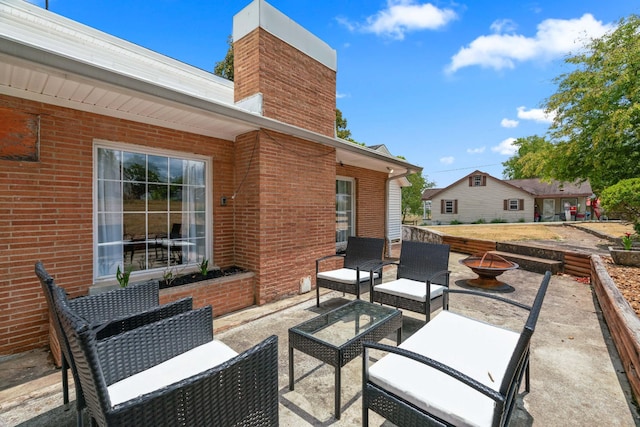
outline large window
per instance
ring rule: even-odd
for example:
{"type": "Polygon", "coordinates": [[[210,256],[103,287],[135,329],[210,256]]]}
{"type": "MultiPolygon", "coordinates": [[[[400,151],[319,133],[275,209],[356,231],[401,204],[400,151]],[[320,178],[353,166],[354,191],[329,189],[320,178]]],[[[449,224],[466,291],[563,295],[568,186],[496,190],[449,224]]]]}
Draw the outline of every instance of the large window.
{"type": "Polygon", "coordinates": [[[131,147],[106,144],[97,144],[95,148],[96,169],[95,244],[95,274],[98,279],[113,276],[118,270],[137,272],[160,269],[164,270],[178,266],[198,263],[208,257],[207,231],[208,225],[208,183],[209,165],[205,158],[181,156],[162,152],[143,152],[131,147]]]}
{"type": "Polygon", "coordinates": [[[354,216],[355,185],[354,180],[350,178],[337,178],[336,183],[336,250],[340,251],[346,248],[348,237],[355,235],[354,216]]]}

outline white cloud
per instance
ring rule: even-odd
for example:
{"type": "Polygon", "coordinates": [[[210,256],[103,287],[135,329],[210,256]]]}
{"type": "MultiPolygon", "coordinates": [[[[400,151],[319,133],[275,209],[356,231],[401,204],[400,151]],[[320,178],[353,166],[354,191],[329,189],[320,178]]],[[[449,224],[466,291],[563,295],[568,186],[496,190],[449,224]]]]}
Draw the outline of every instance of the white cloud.
{"type": "Polygon", "coordinates": [[[513,21],[509,19],[503,19],[501,20],[496,20],[491,24],[490,29],[495,33],[504,33],[508,32],[510,33],[515,31],[518,25],[513,21]]]}
{"type": "Polygon", "coordinates": [[[555,116],[555,113],[547,113],[542,109],[535,109],[526,110],[526,107],[522,106],[517,108],[517,117],[524,120],[532,120],[539,123],[552,123],[555,116]]]}
{"type": "Polygon", "coordinates": [[[458,17],[452,9],[441,9],[430,3],[421,3],[415,0],[388,0],[386,8],[373,15],[368,17],[365,22],[360,24],[351,22],[343,18],[337,18],[339,22],[351,31],[358,30],[364,32],[387,36],[399,40],[403,40],[407,32],[441,28],[458,17]]]}
{"type": "Polygon", "coordinates": [[[350,96],[351,95],[347,94],[336,92],[336,98],[338,99],[349,98],[350,96]]]}
{"type": "Polygon", "coordinates": [[[453,156],[446,156],[448,157],[443,157],[439,159],[440,163],[447,165],[449,165],[453,163],[455,159],[454,158],[453,156]]]}
{"type": "Polygon", "coordinates": [[[516,27],[504,23],[509,21],[496,22],[491,26],[491,30],[501,32],[481,36],[472,41],[469,45],[460,49],[452,58],[446,71],[452,73],[462,68],[476,65],[497,70],[506,68],[513,69],[518,62],[538,60],[546,61],[558,58],[570,53],[582,49],[589,40],[600,37],[613,28],[612,24],[604,24],[596,19],[590,14],[584,14],[581,18],[568,20],[556,19],[548,19],[543,21],[538,25],[536,34],[532,37],[516,34],[504,34],[516,27]]]}
{"type": "Polygon", "coordinates": [[[508,138],[503,140],[500,144],[491,148],[492,151],[504,155],[512,156],[516,153],[518,148],[512,144],[516,141],[516,138],[508,138]]]}
{"type": "Polygon", "coordinates": [[[484,152],[486,147],[482,146],[484,147],[474,148],[470,148],[466,150],[467,153],[472,154],[480,154],[484,152]]]}
{"type": "Polygon", "coordinates": [[[519,125],[519,121],[505,118],[504,117],[501,121],[501,126],[505,128],[515,128],[519,125]]]}

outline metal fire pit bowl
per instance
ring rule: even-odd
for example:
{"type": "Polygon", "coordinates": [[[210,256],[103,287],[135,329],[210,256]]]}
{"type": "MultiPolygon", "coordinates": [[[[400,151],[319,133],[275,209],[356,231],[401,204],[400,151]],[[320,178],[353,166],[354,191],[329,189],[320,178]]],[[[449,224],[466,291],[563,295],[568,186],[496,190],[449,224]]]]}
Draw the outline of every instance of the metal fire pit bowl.
{"type": "Polygon", "coordinates": [[[469,268],[480,277],[467,280],[467,285],[485,289],[495,290],[507,285],[496,278],[506,271],[519,268],[517,263],[507,260],[497,255],[488,252],[484,254],[475,254],[459,261],[462,264],[469,268]]]}

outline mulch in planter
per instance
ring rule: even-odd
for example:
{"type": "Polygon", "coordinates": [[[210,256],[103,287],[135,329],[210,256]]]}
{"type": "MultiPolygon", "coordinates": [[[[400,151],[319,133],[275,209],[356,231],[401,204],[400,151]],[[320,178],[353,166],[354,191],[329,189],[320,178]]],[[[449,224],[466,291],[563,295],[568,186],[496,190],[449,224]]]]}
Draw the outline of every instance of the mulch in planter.
{"type": "Polygon", "coordinates": [[[205,276],[198,272],[196,272],[180,276],[171,281],[160,280],[159,285],[160,289],[164,289],[194,283],[200,281],[224,277],[249,271],[239,267],[233,266],[223,269],[217,269],[208,271],[207,275],[205,276]]]}

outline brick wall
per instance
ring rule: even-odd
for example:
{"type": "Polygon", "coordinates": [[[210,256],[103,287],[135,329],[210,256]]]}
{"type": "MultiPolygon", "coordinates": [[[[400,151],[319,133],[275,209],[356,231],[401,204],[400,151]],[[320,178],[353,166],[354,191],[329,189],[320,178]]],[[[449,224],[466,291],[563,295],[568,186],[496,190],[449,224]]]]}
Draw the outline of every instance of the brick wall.
{"type": "Polygon", "coordinates": [[[333,149],[274,132],[262,130],[237,139],[237,158],[236,181],[244,180],[235,199],[237,222],[242,225],[237,228],[237,248],[236,253],[238,261],[256,273],[256,300],[259,304],[286,296],[299,293],[300,281],[307,277],[314,282],[315,259],[335,251],[335,154],[333,149]]]}
{"type": "Polygon", "coordinates": [[[187,297],[193,297],[193,308],[199,308],[211,305],[215,316],[239,310],[245,308],[254,304],[254,273],[242,273],[242,274],[214,279],[166,289],[160,290],[160,303],[163,304],[181,299],[187,297]]]}
{"type": "Polygon", "coordinates": [[[234,60],[235,100],[240,100],[259,92],[263,94],[263,115],[268,117],[331,137],[335,136],[336,75],[334,71],[262,29],[258,28],[234,43],[234,60]]]}
{"type": "Polygon", "coordinates": [[[384,212],[386,204],[385,198],[387,174],[383,173],[347,165],[342,166],[338,165],[336,173],[341,176],[354,177],[356,180],[356,235],[364,237],[372,237],[385,238],[385,217],[384,212]]]}
{"type": "MultiPolygon", "coordinates": [[[[40,116],[40,160],[33,162],[0,160],[0,355],[23,351],[47,344],[48,331],[46,302],[33,270],[35,261],[41,260],[60,286],[73,296],[86,294],[93,278],[92,182],[93,170],[92,147],[94,138],[169,149],[213,156],[213,188],[214,200],[233,191],[234,146],[232,142],[106,117],[0,95],[0,107],[40,116]]],[[[214,202],[214,263],[222,267],[235,265],[233,249],[233,210],[214,202]]]]}

